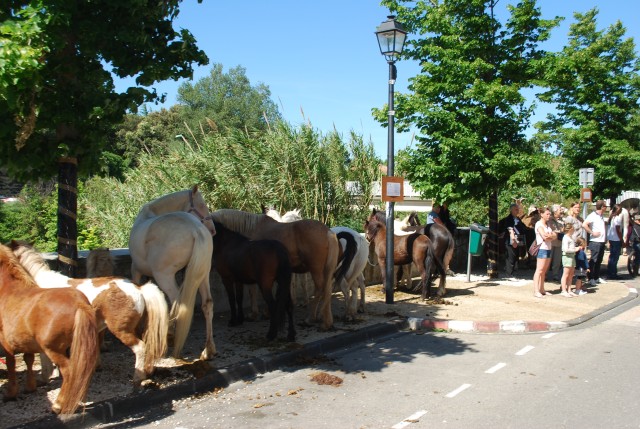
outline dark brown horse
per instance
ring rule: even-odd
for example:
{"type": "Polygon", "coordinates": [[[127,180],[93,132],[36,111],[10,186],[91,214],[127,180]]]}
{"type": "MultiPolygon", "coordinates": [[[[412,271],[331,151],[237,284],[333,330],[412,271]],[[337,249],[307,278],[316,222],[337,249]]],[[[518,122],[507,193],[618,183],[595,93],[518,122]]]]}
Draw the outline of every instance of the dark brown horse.
{"type": "MultiPolygon", "coordinates": [[[[440,283],[439,290],[444,290],[446,279],[446,273],[440,260],[435,257],[433,247],[429,238],[425,235],[417,233],[413,233],[408,235],[394,236],[394,253],[393,257],[394,265],[402,265],[409,264],[413,262],[419,270],[421,279],[418,289],[421,289],[422,299],[425,299],[431,295],[431,283],[430,279],[432,271],[437,271],[440,277],[440,283]]],[[[364,228],[366,239],[374,244],[383,279],[385,275],[386,259],[386,227],[384,223],[374,219],[365,221],[364,228]]]]}
{"type": "Polygon", "coordinates": [[[236,326],[244,322],[243,303],[243,285],[257,283],[268,306],[271,319],[267,337],[270,341],[276,338],[278,327],[282,324],[285,311],[288,316],[288,341],[295,341],[295,330],[293,318],[293,307],[290,290],[291,276],[292,272],[287,250],[278,240],[250,240],[241,234],[231,231],[219,222],[214,222],[217,233],[213,238],[214,247],[213,254],[213,266],[220,275],[227,292],[231,313],[230,326],[236,326]],[[272,291],[274,282],[278,283],[275,301],[272,291]]]}
{"type": "MultiPolygon", "coordinates": [[[[435,257],[440,263],[444,267],[445,271],[448,269],[454,253],[455,247],[455,239],[451,233],[445,226],[435,223],[427,225],[410,225],[404,230],[421,234],[425,234],[430,240],[432,244],[435,257]]],[[[385,224],[386,217],[385,213],[374,208],[368,220],[377,220],[385,224]]],[[[438,296],[442,296],[446,293],[445,284],[441,279],[438,290],[438,296]]],[[[430,270],[431,273],[435,273],[437,270],[430,270]]],[[[409,216],[409,222],[413,218],[409,216]]],[[[413,219],[418,219],[416,215],[413,219]]],[[[410,267],[407,268],[410,272],[410,267]]],[[[431,277],[428,282],[431,282],[431,277]]]]}
{"type": "Polygon", "coordinates": [[[340,252],[340,246],[336,235],[326,225],[314,220],[304,220],[288,223],[281,223],[263,214],[257,214],[231,209],[221,209],[212,213],[213,220],[222,223],[229,229],[239,233],[253,240],[272,239],[281,242],[287,250],[293,273],[300,273],[309,272],[315,285],[315,294],[309,306],[309,313],[308,322],[316,321],[319,309],[322,315],[322,329],[327,330],[333,326],[333,319],[331,305],[332,284],[338,263],[340,252]]]}
{"type": "Polygon", "coordinates": [[[52,289],[40,289],[33,279],[19,263],[17,258],[8,247],[0,244],[0,345],[5,349],[8,379],[4,400],[14,400],[18,392],[15,364],[15,354],[24,352],[24,360],[27,366],[26,392],[36,391],[36,379],[32,368],[35,353],[45,353],[50,360],[59,367],[62,378],[62,385],[59,393],[52,406],[52,412],[72,415],[85,397],[96,366],[98,354],[98,338],[95,312],[84,295],[75,289],[68,288],[52,289]]]}

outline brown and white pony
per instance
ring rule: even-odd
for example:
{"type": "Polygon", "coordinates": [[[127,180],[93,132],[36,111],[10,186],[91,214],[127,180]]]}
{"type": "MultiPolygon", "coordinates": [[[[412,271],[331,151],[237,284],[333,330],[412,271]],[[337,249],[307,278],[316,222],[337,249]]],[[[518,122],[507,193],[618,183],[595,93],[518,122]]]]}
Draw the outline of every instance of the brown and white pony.
{"type": "Polygon", "coordinates": [[[281,223],[263,214],[257,214],[231,209],[222,209],[212,212],[213,221],[221,223],[231,230],[239,233],[253,240],[270,239],[280,241],[287,249],[293,273],[310,272],[315,286],[315,294],[309,306],[309,315],[307,322],[313,322],[317,320],[318,312],[322,314],[322,323],[321,328],[327,330],[333,326],[333,317],[331,307],[332,281],[337,268],[340,251],[340,247],[336,235],[325,225],[318,221],[308,219],[290,223],[281,223]]]}
{"type": "Polygon", "coordinates": [[[15,400],[18,393],[15,364],[15,355],[22,352],[27,368],[26,392],[34,392],[37,385],[33,367],[35,353],[44,354],[59,367],[62,378],[62,384],[59,393],[52,406],[52,411],[58,414],[72,414],[78,408],[80,401],[84,400],[96,366],[98,355],[97,325],[95,313],[84,295],[74,289],[41,289],[22,266],[9,247],[0,244],[0,345],[6,352],[8,382],[3,400],[15,400]]]}
{"type": "Polygon", "coordinates": [[[205,315],[206,333],[205,346],[199,358],[207,360],[212,359],[216,352],[213,336],[213,301],[209,285],[213,247],[212,236],[215,230],[208,208],[197,186],[190,189],[169,194],[158,198],[144,205],[135,220],[129,237],[129,248],[132,261],[132,280],[139,284],[144,276],[152,277],[169,299],[172,306],[169,318],[175,322],[173,345],[173,357],[180,356],[188,335],[193,316],[196,292],[200,293],[203,314],[205,315]],[[176,273],[186,267],[183,284],[179,287],[176,281],[176,273]]]}
{"type": "MultiPolygon", "coordinates": [[[[98,330],[102,331],[106,328],[136,355],[133,383],[136,387],[153,372],[155,362],[165,354],[167,346],[166,342],[168,326],[168,308],[164,295],[155,284],[149,282],[139,287],[127,279],[116,277],[102,277],[82,279],[70,278],[58,272],[51,270],[41,255],[29,245],[12,240],[10,246],[19,261],[32,276],[40,288],[73,288],[84,294],[95,310],[98,324],[98,330]],[[138,337],[138,328],[142,333],[142,337],[138,337]]],[[[43,362],[43,379],[47,380],[51,374],[52,368],[43,362]]]]}

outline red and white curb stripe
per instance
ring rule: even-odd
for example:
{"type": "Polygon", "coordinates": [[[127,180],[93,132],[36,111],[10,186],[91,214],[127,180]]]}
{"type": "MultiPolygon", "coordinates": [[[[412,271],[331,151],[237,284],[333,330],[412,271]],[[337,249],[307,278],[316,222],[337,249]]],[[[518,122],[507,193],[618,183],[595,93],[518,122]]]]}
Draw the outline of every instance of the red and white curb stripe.
{"type": "Polygon", "coordinates": [[[495,322],[485,321],[474,321],[438,320],[418,318],[408,318],[407,321],[411,330],[438,330],[450,332],[469,333],[511,333],[540,332],[558,330],[565,328],[570,325],[566,322],[555,321],[551,322],[525,321],[499,321],[495,322]]]}
{"type": "MultiPolygon", "coordinates": [[[[536,332],[557,331],[569,327],[571,323],[560,321],[543,322],[539,321],[524,321],[520,320],[512,321],[467,321],[430,319],[410,317],[407,321],[410,330],[423,330],[440,331],[464,333],[517,333],[536,332]]],[[[633,287],[628,287],[629,294],[638,295],[638,290],[633,287]]]]}

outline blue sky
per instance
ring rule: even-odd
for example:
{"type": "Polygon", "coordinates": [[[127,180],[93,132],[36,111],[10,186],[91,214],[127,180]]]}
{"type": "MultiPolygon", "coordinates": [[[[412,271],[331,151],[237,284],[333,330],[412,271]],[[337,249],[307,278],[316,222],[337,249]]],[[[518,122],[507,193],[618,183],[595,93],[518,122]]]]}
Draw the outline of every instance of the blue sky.
{"type": "MultiPolygon", "coordinates": [[[[325,132],[335,129],[345,134],[352,130],[373,142],[376,153],[386,160],[388,131],[372,119],[371,108],[381,106],[387,101],[388,67],[379,50],[374,33],[376,26],[386,19],[389,11],[374,0],[245,0],[240,2],[205,0],[200,5],[194,0],[184,0],[175,26],[190,30],[209,57],[211,63],[222,63],[225,71],[238,65],[243,66],[252,84],[263,83],[268,86],[285,119],[294,124],[310,121],[313,127],[325,132]]],[[[618,20],[622,21],[631,37],[640,41],[640,3],[635,0],[538,0],[544,18],[564,15],[565,21],[553,33],[552,39],[544,48],[558,51],[566,42],[567,32],[575,11],[585,12],[593,7],[600,8],[599,25],[603,28],[618,20]]],[[[417,64],[407,61],[399,61],[396,91],[405,92],[409,78],[419,73],[417,64]]],[[[179,82],[169,81],[154,85],[158,92],[167,94],[166,108],[175,104],[179,82]]],[[[403,133],[395,136],[395,151],[411,144],[411,133],[403,133]]],[[[195,81],[209,74],[210,65],[196,69],[194,76],[195,81]]],[[[503,9],[516,0],[501,0],[498,6],[503,9]]],[[[537,116],[541,119],[548,109],[541,108],[537,116]]]]}

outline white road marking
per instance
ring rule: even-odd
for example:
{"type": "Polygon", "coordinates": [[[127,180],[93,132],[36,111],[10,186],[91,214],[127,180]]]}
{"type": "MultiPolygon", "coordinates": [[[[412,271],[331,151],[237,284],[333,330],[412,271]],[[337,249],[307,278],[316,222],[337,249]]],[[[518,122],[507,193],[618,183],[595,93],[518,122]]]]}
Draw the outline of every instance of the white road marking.
{"type": "Polygon", "coordinates": [[[540,338],[544,339],[548,339],[558,334],[556,333],[548,333],[544,335],[540,338]]]}
{"type": "Polygon", "coordinates": [[[419,418],[426,414],[428,412],[425,410],[420,410],[403,420],[403,421],[392,426],[392,429],[402,429],[411,424],[417,422],[419,418]]]}
{"type": "Polygon", "coordinates": [[[516,353],[515,354],[519,356],[525,355],[527,353],[535,348],[536,347],[532,346],[528,345],[529,346],[526,346],[516,353]]]}
{"type": "Polygon", "coordinates": [[[492,374],[505,367],[506,367],[507,364],[502,362],[497,364],[496,365],[485,371],[485,373],[490,374],[492,374]]]}
{"type": "Polygon", "coordinates": [[[471,384],[464,384],[459,387],[446,395],[445,396],[449,398],[452,398],[456,396],[463,391],[471,387],[471,384]]]}

